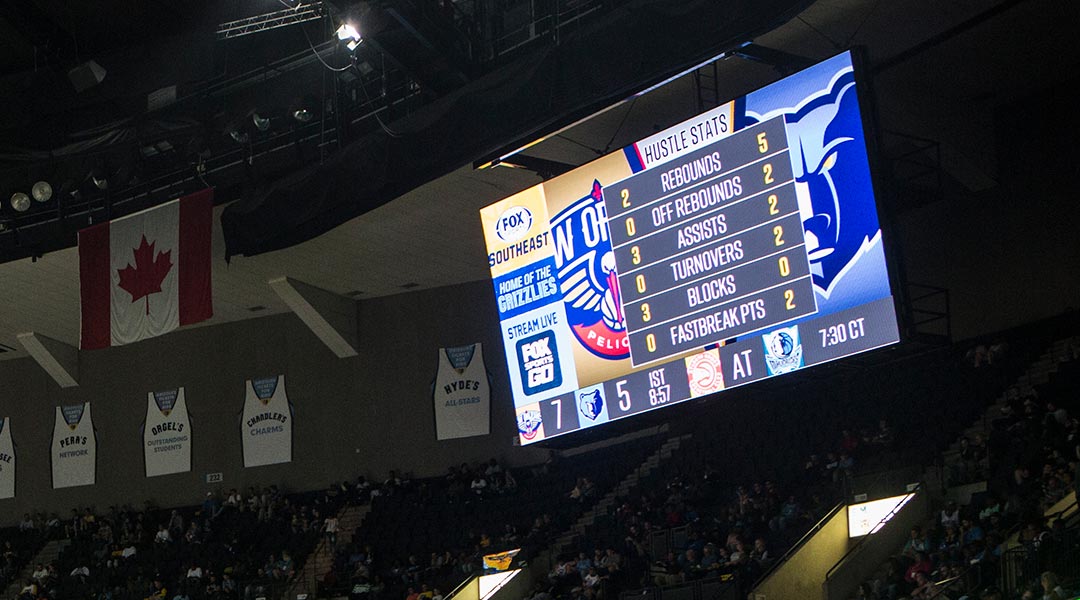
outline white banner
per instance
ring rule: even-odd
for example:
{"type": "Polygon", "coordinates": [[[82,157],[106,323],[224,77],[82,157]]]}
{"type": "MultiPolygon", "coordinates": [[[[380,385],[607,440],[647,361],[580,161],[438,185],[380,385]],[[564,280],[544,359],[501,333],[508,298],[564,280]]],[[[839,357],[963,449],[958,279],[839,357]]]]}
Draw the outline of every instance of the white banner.
{"type": "Polygon", "coordinates": [[[442,440],[485,435],[490,434],[490,388],[480,343],[470,345],[440,349],[438,369],[435,380],[433,394],[437,439],[442,440]]]}
{"type": "Polygon", "coordinates": [[[92,420],[90,402],[81,405],[63,406],[56,407],[51,449],[51,459],[52,481],[54,489],[95,484],[96,471],[96,437],[92,420]]]}
{"type": "Polygon", "coordinates": [[[10,428],[11,419],[6,417],[0,420],[0,499],[6,499],[15,497],[15,480],[16,468],[15,453],[10,428]]]}
{"type": "Polygon", "coordinates": [[[246,397],[241,422],[242,447],[245,467],[253,467],[292,462],[292,409],[286,395],[284,374],[276,377],[254,379],[246,381],[246,397]]]}
{"type": "Polygon", "coordinates": [[[187,472],[191,471],[191,450],[192,446],[190,422],[184,394],[184,387],[174,390],[148,393],[143,435],[145,467],[147,477],[187,472]]]}

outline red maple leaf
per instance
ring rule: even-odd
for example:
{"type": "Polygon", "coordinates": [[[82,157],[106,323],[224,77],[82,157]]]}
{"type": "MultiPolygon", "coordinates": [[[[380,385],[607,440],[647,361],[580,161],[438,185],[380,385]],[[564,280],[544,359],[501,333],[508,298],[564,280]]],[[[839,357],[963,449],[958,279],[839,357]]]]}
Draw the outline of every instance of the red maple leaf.
{"type": "Polygon", "coordinates": [[[118,286],[131,294],[133,303],[140,299],[146,298],[146,314],[149,314],[148,295],[161,292],[161,284],[173,265],[171,261],[171,251],[159,252],[154,256],[155,243],[149,243],[143,234],[139,246],[133,249],[135,260],[135,266],[128,264],[125,268],[118,270],[120,280],[118,286]]]}

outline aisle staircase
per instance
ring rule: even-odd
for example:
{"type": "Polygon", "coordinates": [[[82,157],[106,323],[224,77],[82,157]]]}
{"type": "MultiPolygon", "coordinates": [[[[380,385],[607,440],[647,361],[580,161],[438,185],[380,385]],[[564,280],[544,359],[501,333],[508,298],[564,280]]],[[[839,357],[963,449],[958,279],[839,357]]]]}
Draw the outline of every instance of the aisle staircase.
{"type": "MultiPolygon", "coordinates": [[[[318,588],[318,584],[332,568],[335,558],[335,550],[331,546],[328,540],[324,537],[305,562],[301,570],[297,573],[283,598],[292,600],[302,594],[306,594],[310,597],[314,597],[318,588]]],[[[360,506],[346,505],[337,513],[338,525],[337,548],[344,548],[351,543],[353,534],[360,526],[371,508],[370,504],[360,506]]]]}
{"type": "Polygon", "coordinates": [[[46,543],[33,558],[25,566],[4,592],[2,598],[7,599],[16,598],[22,590],[37,564],[47,565],[51,563],[56,562],[64,548],[70,545],[70,540],[52,540],[46,543]]]}
{"type": "Polygon", "coordinates": [[[571,547],[575,538],[585,533],[587,527],[593,524],[599,515],[606,514],[618,498],[624,496],[637,485],[640,479],[647,476],[660,465],[661,461],[665,460],[670,457],[675,450],[679,448],[683,441],[690,438],[692,434],[686,434],[670,438],[663,443],[658,450],[648,457],[642,464],[629,474],[587,511],[581,515],[571,527],[558,537],[554,541],[548,552],[550,557],[554,557],[571,547]]]}

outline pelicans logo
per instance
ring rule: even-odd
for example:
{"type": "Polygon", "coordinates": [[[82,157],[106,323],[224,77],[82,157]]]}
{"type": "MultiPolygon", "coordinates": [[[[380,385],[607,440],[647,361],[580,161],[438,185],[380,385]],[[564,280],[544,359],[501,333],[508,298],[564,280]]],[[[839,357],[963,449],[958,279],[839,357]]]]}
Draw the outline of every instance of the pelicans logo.
{"type": "Polygon", "coordinates": [[[538,436],[542,421],[540,410],[530,409],[522,411],[518,414],[517,419],[519,433],[524,440],[528,441],[532,441],[538,436]]]}
{"type": "Polygon", "coordinates": [[[594,180],[591,193],[576,201],[553,218],[551,228],[555,242],[555,260],[568,322],[578,341],[593,354],[603,359],[616,360],[629,358],[629,346],[619,292],[615,262],[607,226],[607,218],[600,182],[594,180]]]}

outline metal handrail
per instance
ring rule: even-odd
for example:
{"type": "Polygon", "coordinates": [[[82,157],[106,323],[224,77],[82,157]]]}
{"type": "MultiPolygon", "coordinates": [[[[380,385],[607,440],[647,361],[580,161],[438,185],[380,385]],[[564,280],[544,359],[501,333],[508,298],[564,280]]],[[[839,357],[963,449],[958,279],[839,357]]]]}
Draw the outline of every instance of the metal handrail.
{"type": "Polygon", "coordinates": [[[826,522],[847,506],[845,502],[839,502],[780,557],[754,582],[751,589],[755,589],[791,558],[791,556],[805,544],[815,534],[820,531],[826,522]]]}
{"type": "MultiPolygon", "coordinates": [[[[849,549],[833,566],[826,574],[825,579],[827,581],[831,578],[833,574],[849,557],[861,549],[863,545],[873,537],[869,534],[864,536],[849,549]]],[[[880,520],[872,529],[876,529],[891,520],[897,513],[897,509],[894,508],[880,520]]],[[[907,493],[914,495],[924,490],[921,483],[907,493]]],[[[902,502],[898,500],[898,505],[902,502]]]]}

